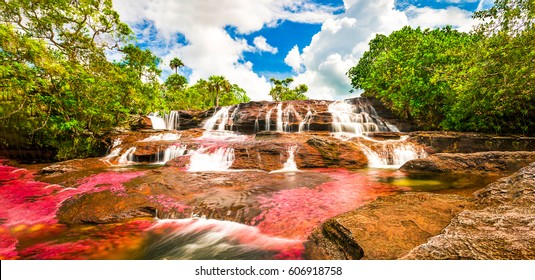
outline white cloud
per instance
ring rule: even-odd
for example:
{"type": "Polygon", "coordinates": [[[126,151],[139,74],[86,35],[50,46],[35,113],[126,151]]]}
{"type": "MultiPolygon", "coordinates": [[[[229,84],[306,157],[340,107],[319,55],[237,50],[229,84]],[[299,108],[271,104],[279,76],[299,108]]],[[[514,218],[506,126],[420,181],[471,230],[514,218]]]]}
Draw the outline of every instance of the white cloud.
{"type": "MultiPolygon", "coordinates": [[[[311,44],[304,48],[300,57],[306,70],[298,75],[295,79],[295,84],[306,83],[309,87],[308,96],[312,98],[329,99],[347,98],[351,89],[350,81],[345,74],[357,61],[368,48],[368,42],[378,34],[389,34],[393,31],[407,25],[429,28],[451,25],[463,31],[469,30],[473,23],[470,12],[453,7],[449,7],[445,9],[419,8],[410,5],[406,10],[400,11],[395,9],[394,0],[379,0],[375,1],[357,0],[344,0],[346,11],[336,17],[325,21],[320,32],[313,36],[311,44]]],[[[294,60],[288,59],[287,64],[294,68],[294,60]]]]}
{"type": "Polygon", "coordinates": [[[279,51],[278,50],[277,48],[272,46],[267,43],[267,39],[266,38],[262,36],[259,36],[254,38],[253,43],[256,49],[260,51],[267,52],[274,54],[275,54],[279,51]]]}
{"type": "Polygon", "coordinates": [[[145,34],[144,39],[154,53],[163,58],[164,71],[170,72],[167,66],[172,58],[177,56],[181,58],[187,67],[191,70],[190,83],[194,83],[201,78],[206,78],[211,75],[224,75],[230,82],[239,84],[253,100],[269,99],[270,82],[265,78],[253,72],[251,62],[243,60],[243,52],[264,51],[276,53],[277,49],[269,45],[263,36],[255,38],[252,47],[243,39],[230,36],[225,27],[234,27],[238,34],[249,34],[259,30],[266,26],[275,26],[283,20],[288,20],[296,22],[320,23],[331,17],[336,8],[315,4],[308,0],[260,0],[256,1],[242,0],[210,0],[198,1],[154,0],[150,1],[142,0],[114,0],[114,7],[121,16],[121,20],[131,25],[150,25],[152,32],[151,37],[156,31],[156,38],[149,38],[149,34],[145,34]],[[177,43],[178,34],[183,35],[188,43],[184,45],[177,43]],[[157,41],[156,46],[153,41],[157,41]]]}
{"type": "MultiPolygon", "coordinates": [[[[211,75],[222,75],[244,88],[253,100],[269,100],[270,83],[267,78],[254,72],[252,63],[244,60],[244,52],[264,51],[271,53],[277,53],[277,46],[271,46],[264,37],[259,36],[254,39],[251,46],[245,39],[240,38],[240,34],[248,34],[258,31],[267,26],[272,27],[284,20],[306,23],[322,23],[322,30],[314,35],[310,44],[301,50],[296,46],[286,55],[284,62],[296,72],[295,83],[306,83],[309,87],[308,96],[312,98],[331,99],[346,98],[351,87],[349,81],[345,74],[358,60],[368,48],[368,43],[377,33],[388,34],[406,25],[414,26],[419,25],[424,28],[442,26],[448,24],[455,26],[462,30],[468,30],[472,23],[469,12],[453,7],[444,9],[418,8],[410,5],[403,11],[395,10],[394,0],[344,0],[344,12],[334,16],[333,12],[339,9],[313,3],[312,0],[206,0],[202,1],[152,0],[114,0],[114,6],[121,16],[122,20],[133,26],[141,27],[137,32],[144,35],[142,40],[159,56],[163,58],[163,68],[169,73],[169,61],[174,57],[180,57],[188,68],[190,82],[194,83],[200,78],[206,78],[211,75]],[[233,37],[227,31],[227,27],[233,28],[238,35],[233,37]],[[187,42],[183,44],[177,43],[179,36],[184,36],[187,42]]],[[[480,0],[479,7],[488,7],[492,0],[480,0]]]]}
{"type": "Polygon", "coordinates": [[[479,11],[491,8],[494,4],[494,0],[480,0],[477,9],[477,11],[479,11]]]}
{"type": "Polygon", "coordinates": [[[294,72],[299,73],[303,70],[303,62],[299,49],[297,45],[295,45],[288,53],[284,60],[285,63],[291,67],[294,72]]]}
{"type": "Polygon", "coordinates": [[[442,27],[447,25],[451,25],[460,31],[467,32],[471,30],[475,20],[471,19],[472,13],[455,7],[449,7],[445,9],[433,9],[428,7],[418,8],[414,6],[409,6],[405,11],[409,18],[411,26],[420,26],[428,28],[433,28],[442,27]]]}

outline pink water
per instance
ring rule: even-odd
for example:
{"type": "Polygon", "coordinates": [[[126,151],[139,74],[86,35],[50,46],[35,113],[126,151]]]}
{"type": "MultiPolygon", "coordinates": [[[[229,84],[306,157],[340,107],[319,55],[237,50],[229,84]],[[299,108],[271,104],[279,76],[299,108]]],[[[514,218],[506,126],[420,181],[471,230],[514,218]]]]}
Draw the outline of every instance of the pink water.
{"type": "MultiPolygon", "coordinates": [[[[37,181],[30,171],[9,166],[0,161],[0,259],[148,259],[175,258],[198,259],[300,259],[304,249],[302,245],[314,228],[329,218],[354,209],[382,196],[390,195],[408,189],[388,182],[395,178],[404,178],[404,173],[390,170],[350,171],[343,169],[321,169],[302,172],[300,176],[317,172],[328,174],[332,180],[313,187],[295,187],[263,194],[258,198],[260,213],[253,222],[256,226],[246,225],[223,221],[200,219],[166,220],[142,219],[128,221],[118,224],[67,226],[57,223],[56,214],[63,201],[77,195],[108,190],[119,196],[125,194],[124,183],[143,175],[145,171],[134,170],[108,171],[79,180],[74,189],[37,181]]],[[[190,207],[167,197],[155,196],[149,198],[171,208],[184,209],[190,207]]],[[[286,180],[292,180],[292,174],[287,174],[286,180]]]]}

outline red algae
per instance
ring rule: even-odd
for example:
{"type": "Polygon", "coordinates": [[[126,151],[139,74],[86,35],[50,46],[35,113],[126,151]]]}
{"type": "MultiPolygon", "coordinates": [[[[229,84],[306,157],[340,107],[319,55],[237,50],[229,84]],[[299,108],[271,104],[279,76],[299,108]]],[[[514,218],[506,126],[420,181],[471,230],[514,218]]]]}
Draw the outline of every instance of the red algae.
{"type": "Polygon", "coordinates": [[[284,190],[259,198],[263,211],[256,219],[261,222],[257,225],[261,231],[268,234],[284,237],[305,240],[312,230],[327,219],[356,208],[376,199],[376,197],[390,195],[401,190],[388,184],[372,181],[368,176],[342,169],[330,169],[328,170],[316,170],[328,173],[334,180],[312,188],[300,188],[284,190]]]}
{"type": "Polygon", "coordinates": [[[128,252],[137,251],[142,244],[144,239],[144,231],[151,226],[153,222],[149,220],[136,220],[121,224],[93,226],[88,230],[80,229],[72,229],[66,233],[67,237],[71,236],[91,236],[88,238],[70,242],[60,242],[54,241],[39,243],[20,250],[19,254],[20,258],[27,259],[60,260],[103,259],[118,259],[131,258],[136,257],[128,252]]]}
{"type": "Polygon", "coordinates": [[[169,211],[174,211],[182,213],[183,212],[190,207],[164,194],[161,194],[156,196],[152,196],[152,195],[148,197],[150,202],[156,203],[162,206],[164,211],[168,212],[169,211]]]}

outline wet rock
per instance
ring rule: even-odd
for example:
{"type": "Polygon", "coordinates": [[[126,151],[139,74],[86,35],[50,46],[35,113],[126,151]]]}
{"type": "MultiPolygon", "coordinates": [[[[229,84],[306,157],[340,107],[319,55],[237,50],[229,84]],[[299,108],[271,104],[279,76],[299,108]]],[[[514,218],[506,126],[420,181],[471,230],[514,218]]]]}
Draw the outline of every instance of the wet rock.
{"type": "Polygon", "coordinates": [[[535,160],[535,152],[478,152],[480,153],[455,154],[443,153],[439,154],[435,154],[425,158],[412,160],[404,164],[400,169],[404,171],[413,172],[428,172],[451,173],[481,173],[504,174],[510,174],[523,167],[528,165],[535,160]]]}
{"type": "Polygon", "coordinates": [[[421,144],[431,147],[434,153],[469,153],[491,151],[535,151],[535,137],[517,136],[500,136],[478,133],[456,132],[417,131],[410,133],[411,138],[421,144]]]}
{"type": "Polygon", "coordinates": [[[147,172],[143,175],[122,184],[124,190],[94,192],[75,196],[63,202],[56,216],[61,223],[70,224],[95,223],[107,223],[120,222],[130,218],[147,217],[170,218],[177,219],[195,216],[236,222],[253,225],[260,222],[254,219],[261,213],[259,197],[285,189],[312,187],[331,180],[329,176],[321,173],[293,174],[290,178],[281,173],[271,174],[260,172],[230,172],[223,175],[219,173],[194,173],[184,172],[176,168],[168,167],[164,167],[147,172]]]}
{"type": "Polygon", "coordinates": [[[45,167],[40,170],[38,174],[44,175],[48,175],[66,173],[79,171],[84,170],[96,169],[103,168],[107,167],[108,165],[98,158],[90,158],[88,159],[78,159],[65,161],[56,163],[45,167]]]}
{"type": "Polygon", "coordinates": [[[407,259],[535,259],[535,163],[508,177],[500,180],[475,193],[477,201],[477,209],[463,211],[438,235],[432,238],[426,243],[414,249],[402,258],[407,259]]]}
{"type": "Polygon", "coordinates": [[[382,197],[373,202],[355,210],[330,219],[314,230],[305,245],[305,258],[310,259],[396,259],[404,255],[416,246],[425,243],[430,237],[439,233],[450,221],[454,216],[467,208],[472,207],[472,203],[468,198],[455,195],[441,195],[426,193],[407,193],[399,195],[382,197]]]}

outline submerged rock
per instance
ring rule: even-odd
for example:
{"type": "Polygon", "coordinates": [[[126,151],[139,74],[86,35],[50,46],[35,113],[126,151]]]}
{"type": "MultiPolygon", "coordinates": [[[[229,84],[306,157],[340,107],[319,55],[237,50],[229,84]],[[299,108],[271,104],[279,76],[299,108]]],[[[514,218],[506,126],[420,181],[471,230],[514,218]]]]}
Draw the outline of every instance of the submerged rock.
{"type": "Polygon", "coordinates": [[[310,259],[396,259],[404,255],[417,245],[425,243],[429,237],[436,235],[445,227],[456,214],[473,205],[468,198],[455,195],[441,195],[426,193],[404,193],[406,194],[378,198],[377,200],[353,211],[348,212],[328,220],[322,225],[314,230],[305,245],[305,258],[310,259]]]}
{"type": "Polygon", "coordinates": [[[463,211],[438,235],[432,238],[426,243],[414,249],[402,258],[407,259],[535,259],[535,163],[508,177],[504,178],[475,193],[477,201],[477,209],[463,211]]]}
{"type": "Polygon", "coordinates": [[[415,172],[428,172],[451,173],[480,173],[503,174],[510,174],[521,168],[526,166],[535,161],[535,152],[479,152],[477,153],[469,153],[465,154],[461,153],[445,153],[435,154],[425,158],[415,159],[407,162],[400,168],[402,171],[415,172]]]}

